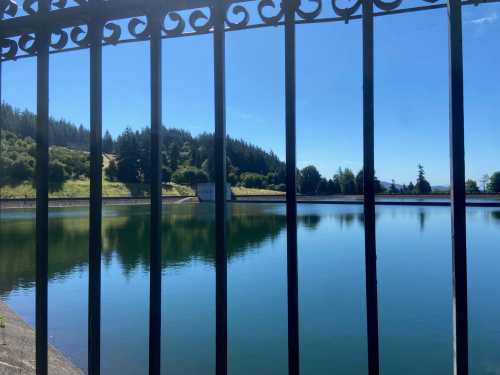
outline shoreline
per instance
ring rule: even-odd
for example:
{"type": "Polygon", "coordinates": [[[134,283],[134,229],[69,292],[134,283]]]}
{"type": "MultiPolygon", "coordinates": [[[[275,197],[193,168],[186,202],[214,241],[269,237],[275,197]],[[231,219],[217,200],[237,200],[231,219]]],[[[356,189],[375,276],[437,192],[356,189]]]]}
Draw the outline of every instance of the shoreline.
{"type": "MultiPolygon", "coordinates": [[[[0,300],[0,316],[4,318],[5,328],[0,328],[0,373],[5,375],[24,374],[35,374],[35,331],[18,315],[4,302],[0,300]]],[[[48,354],[49,374],[54,375],[84,375],[84,373],[79,369],[56,349],[49,344],[48,354]]]]}
{"type": "MultiPolygon", "coordinates": [[[[49,198],[49,208],[66,207],[87,207],[90,203],[90,199],[87,197],[77,197],[73,198],[49,198]]],[[[150,197],[102,197],[102,205],[146,205],[150,203],[150,197]]],[[[8,199],[0,199],[0,209],[36,208],[36,198],[10,198],[8,199]]],[[[163,204],[168,203],[175,203],[193,201],[198,201],[197,196],[162,196],[163,204]]]]}
{"type": "MultiPolygon", "coordinates": [[[[422,195],[396,195],[382,194],[376,196],[376,204],[385,205],[427,205],[450,206],[450,196],[446,194],[422,195]]],[[[297,203],[304,203],[327,204],[363,204],[363,195],[335,195],[329,196],[319,195],[309,196],[297,195],[297,203]]],[[[230,202],[237,203],[259,203],[286,202],[285,194],[277,194],[275,195],[236,195],[230,202]]],[[[150,197],[102,197],[102,204],[105,206],[119,206],[146,205],[150,204],[150,197]]],[[[500,207],[500,194],[473,194],[466,197],[468,206],[481,206],[500,207]]],[[[36,208],[36,198],[0,198],[0,209],[31,209],[36,208]]],[[[49,198],[49,208],[78,207],[85,207],[89,206],[89,197],[79,197],[71,198],[49,198]]],[[[163,204],[199,203],[200,201],[197,196],[162,196],[163,204]]]]}

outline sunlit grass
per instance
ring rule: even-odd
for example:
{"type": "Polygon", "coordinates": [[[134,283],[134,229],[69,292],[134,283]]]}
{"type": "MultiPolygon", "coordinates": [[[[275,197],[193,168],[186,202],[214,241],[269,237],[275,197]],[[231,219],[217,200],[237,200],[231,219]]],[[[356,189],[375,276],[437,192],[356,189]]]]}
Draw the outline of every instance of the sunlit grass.
{"type": "MultiPolygon", "coordinates": [[[[114,182],[103,179],[103,197],[115,197],[148,196],[148,184],[125,184],[121,182],[114,182]]],[[[68,180],[56,188],[50,189],[49,198],[69,198],[88,197],[90,193],[90,183],[89,179],[79,179],[77,180],[68,180]]],[[[0,197],[4,199],[9,198],[34,198],[36,195],[36,189],[30,182],[25,182],[15,186],[8,185],[0,187],[0,197]]],[[[168,183],[163,185],[163,195],[170,196],[191,196],[195,195],[194,190],[188,186],[178,185],[174,183],[168,183]]]]}
{"type": "MultiPolygon", "coordinates": [[[[127,184],[120,182],[114,182],[103,178],[103,197],[144,197],[149,195],[149,186],[146,184],[127,184]]],[[[82,198],[89,197],[90,193],[90,182],[87,177],[86,179],[70,180],[65,181],[61,186],[53,187],[49,193],[49,198],[82,198]]],[[[29,182],[25,182],[15,186],[7,185],[0,187],[0,198],[4,199],[15,198],[35,198],[36,194],[36,188],[29,182]]],[[[181,185],[170,182],[163,184],[163,190],[162,192],[164,196],[193,196],[197,194],[194,189],[188,186],[181,185]]],[[[283,192],[264,189],[249,188],[243,187],[232,187],[233,194],[237,196],[248,195],[278,195],[283,194],[283,192]]]]}
{"type": "Polygon", "coordinates": [[[232,193],[238,196],[245,195],[280,195],[284,194],[283,192],[279,191],[264,189],[249,188],[243,187],[232,187],[232,193]]]}

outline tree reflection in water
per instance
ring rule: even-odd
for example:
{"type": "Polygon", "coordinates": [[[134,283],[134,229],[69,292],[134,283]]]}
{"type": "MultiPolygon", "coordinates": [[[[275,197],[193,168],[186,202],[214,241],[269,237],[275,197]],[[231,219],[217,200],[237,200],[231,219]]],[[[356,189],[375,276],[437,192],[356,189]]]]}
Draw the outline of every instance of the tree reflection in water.
{"type": "MultiPolygon", "coordinates": [[[[181,266],[194,260],[215,264],[215,236],[214,205],[208,204],[187,204],[167,206],[162,224],[163,240],[162,268],[181,266]]],[[[110,265],[114,257],[118,260],[123,272],[127,274],[142,266],[147,271],[149,267],[149,209],[146,205],[132,207],[108,207],[103,210],[103,252],[102,257],[104,266],[110,265]]],[[[20,217],[8,220],[8,215],[4,215],[0,229],[0,296],[15,289],[33,288],[35,280],[35,223],[33,219],[33,212],[25,212],[20,217]]],[[[80,208],[50,210],[52,215],[49,224],[49,280],[64,278],[76,271],[85,271],[88,264],[88,210],[80,208]]],[[[278,237],[286,228],[286,217],[283,205],[236,205],[229,205],[228,236],[228,260],[241,256],[257,248],[265,241],[271,241],[278,237]]],[[[315,229],[322,217],[317,214],[299,215],[299,224],[311,229],[315,229]]]]}
{"type": "MultiPolygon", "coordinates": [[[[188,204],[168,205],[164,211],[164,218],[162,223],[163,241],[162,268],[177,267],[195,260],[213,265],[215,258],[215,238],[214,205],[209,203],[203,204],[188,204]]],[[[103,214],[103,252],[102,257],[104,266],[109,266],[114,258],[118,259],[123,273],[127,274],[141,267],[147,271],[149,266],[149,208],[145,206],[134,206],[130,207],[105,207],[103,214]]],[[[34,287],[35,275],[35,229],[34,212],[19,210],[15,212],[4,212],[1,219],[0,232],[0,295],[4,295],[15,289],[25,289],[34,287]]],[[[65,209],[52,209],[49,224],[49,280],[62,279],[77,271],[85,272],[88,264],[88,208],[67,208],[65,209]]],[[[231,204],[228,208],[228,261],[252,251],[256,251],[264,241],[272,241],[286,230],[286,216],[284,204],[231,204]]],[[[330,214],[342,229],[347,229],[353,225],[363,226],[363,214],[359,207],[353,206],[351,210],[334,211],[330,214]]],[[[322,219],[330,215],[310,208],[301,207],[298,219],[299,226],[309,231],[315,231],[322,219]]],[[[420,208],[411,214],[417,214],[420,230],[424,231],[428,214],[427,210],[420,208]]],[[[488,219],[500,224],[500,210],[487,210],[479,211],[488,219]]]]}

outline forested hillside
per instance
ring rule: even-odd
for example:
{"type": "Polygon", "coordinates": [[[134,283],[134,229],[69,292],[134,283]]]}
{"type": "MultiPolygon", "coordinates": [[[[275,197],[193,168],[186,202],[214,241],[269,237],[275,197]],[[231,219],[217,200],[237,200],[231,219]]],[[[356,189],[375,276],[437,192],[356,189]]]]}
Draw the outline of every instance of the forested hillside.
{"type": "MultiPolygon", "coordinates": [[[[178,129],[169,129],[162,127],[162,174],[164,182],[170,182],[193,187],[199,182],[213,181],[213,158],[214,150],[213,135],[206,133],[194,137],[188,132],[178,129]]],[[[36,116],[31,112],[18,110],[4,103],[1,108],[2,114],[2,147],[0,171],[2,176],[0,184],[17,185],[33,179],[35,163],[36,116]]],[[[231,185],[278,190],[284,190],[285,174],[285,165],[276,155],[248,143],[227,137],[227,162],[228,178],[231,185]]],[[[111,162],[105,166],[106,180],[128,184],[148,183],[150,175],[150,130],[146,128],[135,131],[128,128],[114,140],[107,131],[103,138],[103,152],[109,155],[111,162]]],[[[62,184],[65,180],[88,178],[88,154],[90,134],[82,125],[78,127],[66,121],[51,119],[49,125],[50,163],[50,180],[52,184],[62,184]]]]}
{"type": "MultiPolygon", "coordinates": [[[[49,122],[49,136],[50,144],[56,146],[63,146],[80,150],[88,150],[90,135],[89,130],[85,129],[82,125],[78,126],[64,120],[56,120],[51,118],[49,122]]],[[[6,130],[11,132],[21,138],[29,137],[35,140],[36,132],[36,115],[28,110],[21,111],[14,108],[8,104],[3,103],[1,106],[2,130],[6,130]]]]}
{"type": "MultiPolygon", "coordinates": [[[[165,189],[176,189],[179,194],[192,192],[197,183],[214,181],[214,134],[205,133],[195,136],[183,130],[162,127],[162,179],[165,189]]],[[[147,186],[150,179],[150,129],[133,130],[128,128],[115,139],[106,131],[103,137],[104,171],[106,186],[112,194],[128,189],[130,195],[147,193],[147,186]]],[[[28,111],[20,111],[4,103],[1,107],[2,117],[2,127],[0,169],[0,187],[9,186],[13,196],[27,195],[14,187],[32,183],[35,169],[35,154],[36,116],[28,111]]],[[[49,127],[50,160],[49,165],[49,177],[52,190],[68,189],[66,181],[88,183],[89,163],[89,131],[82,126],[76,126],[66,121],[50,119],[49,127]]],[[[244,141],[227,137],[227,165],[228,181],[232,187],[244,189],[264,189],[268,191],[284,191],[286,178],[285,164],[272,151],[268,152],[244,141]]],[[[315,166],[309,165],[297,171],[297,188],[299,193],[311,195],[318,194],[363,194],[363,169],[356,173],[348,168],[341,168],[330,178],[321,175],[315,166]]],[[[433,192],[431,185],[426,179],[423,165],[418,165],[416,180],[407,184],[397,185],[394,180],[390,183],[381,183],[375,178],[375,189],[377,193],[386,192],[393,194],[429,194],[433,192]]],[[[495,172],[490,176],[485,175],[482,180],[482,192],[500,193],[500,172],[495,172]]],[[[480,189],[474,180],[466,180],[467,193],[479,193],[480,189]]]]}

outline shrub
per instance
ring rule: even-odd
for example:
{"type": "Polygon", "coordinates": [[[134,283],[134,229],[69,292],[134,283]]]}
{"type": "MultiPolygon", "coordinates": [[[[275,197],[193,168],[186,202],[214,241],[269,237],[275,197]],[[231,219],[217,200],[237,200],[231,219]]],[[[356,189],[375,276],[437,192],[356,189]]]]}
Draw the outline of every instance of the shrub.
{"type": "Polygon", "coordinates": [[[208,182],[208,176],[206,172],[198,168],[194,167],[183,167],[178,169],[173,173],[172,177],[172,181],[178,184],[193,186],[200,183],[208,182]]]}
{"type": "Polygon", "coordinates": [[[266,180],[265,176],[261,175],[261,174],[249,172],[245,172],[240,176],[242,185],[245,187],[250,188],[261,188],[266,185],[266,180]]]}

